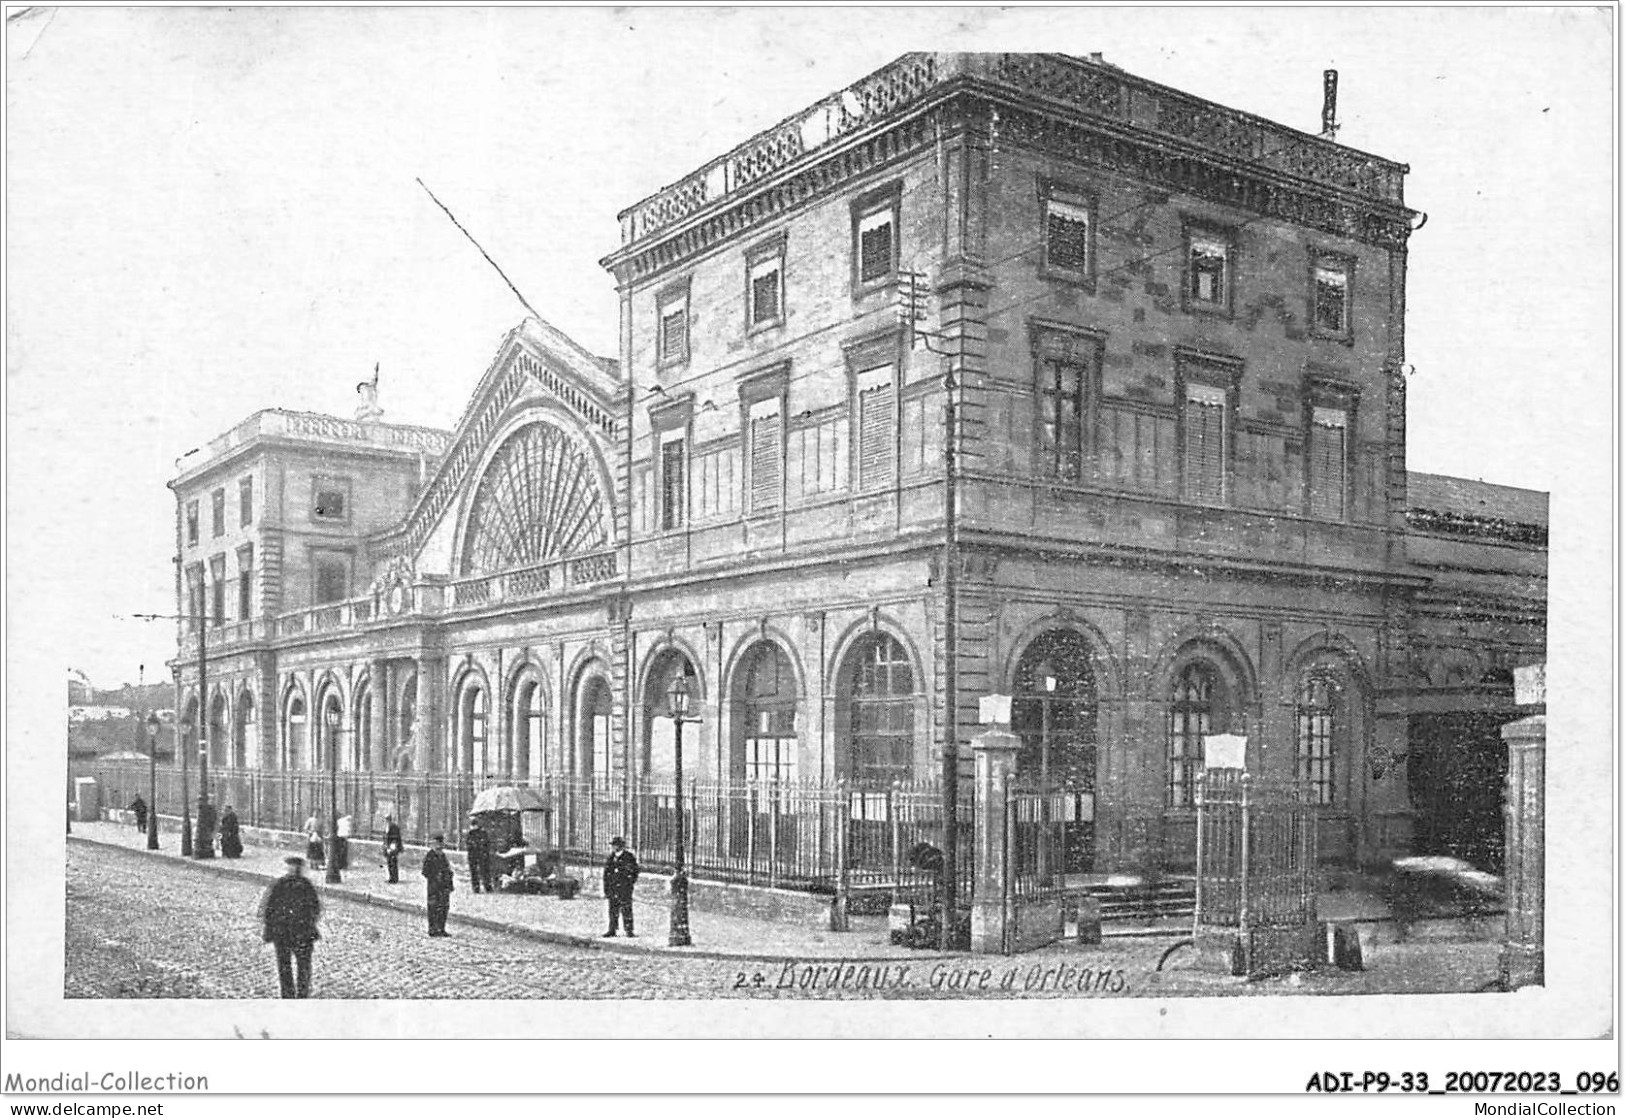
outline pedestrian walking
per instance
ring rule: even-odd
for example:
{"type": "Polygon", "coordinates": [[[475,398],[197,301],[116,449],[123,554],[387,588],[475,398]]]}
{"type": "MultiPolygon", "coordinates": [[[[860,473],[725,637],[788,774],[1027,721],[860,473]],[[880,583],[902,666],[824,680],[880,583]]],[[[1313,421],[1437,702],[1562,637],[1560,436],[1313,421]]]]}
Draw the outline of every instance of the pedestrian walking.
{"type": "Polygon", "coordinates": [[[427,883],[428,935],[432,937],[444,937],[448,935],[445,928],[454,881],[452,871],[443,849],[444,835],[438,833],[431,836],[431,848],[424,856],[422,871],[427,883]]]}
{"type": "Polygon", "coordinates": [[[260,906],[263,940],[274,945],[282,998],[309,998],[314,944],[319,937],[317,926],[321,906],[319,896],[313,884],[302,873],[305,860],[296,855],[285,857],[286,873],[267,889],[260,906]]]}
{"type": "Polygon", "coordinates": [[[323,868],[325,864],[325,852],[323,840],[323,832],[317,816],[313,813],[305,822],[303,829],[307,840],[307,857],[310,864],[313,868],[323,868]]]}
{"type": "Polygon", "coordinates": [[[335,854],[336,864],[339,870],[345,870],[349,869],[348,858],[348,844],[353,832],[353,817],[347,814],[338,818],[336,831],[335,854]]]}
{"type": "Polygon", "coordinates": [[[227,804],[224,809],[220,819],[219,827],[221,854],[228,859],[235,859],[241,856],[243,849],[240,833],[240,822],[232,805],[227,804]]]}
{"type": "Polygon", "coordinates": [[[135,825],[137,829],[144,832],[146,828],[148,809],[146,802],[138,793],[129,805],[128,810],[133,813],[135,825]]]}
{"type": "Polygon", "coordinates": [[[623,838],[616,837],[611,840],[612,849],[603,871],[604,894],[608,900],[609,928],[604,937],[616,937],[618,925],[624,917],[625,935],[635,939],[633,909],[633,892],[640,870],[637,858],[627,847],[623,838]]]}
{"type": "Polygon", "coordinates": [[[490,836],[471,816],[470,826],[465,839],[465,849],[473,893],[492,892],[490,867],[491,851],[490,836]]]}
{"type": "Polygon", "coordinates": [[[399,857],[403,849],[402,832],[392,816],[386,816],[386,832],[383,845],[383,851],[388,871],[388,883],[398,884],[399,857]]]}

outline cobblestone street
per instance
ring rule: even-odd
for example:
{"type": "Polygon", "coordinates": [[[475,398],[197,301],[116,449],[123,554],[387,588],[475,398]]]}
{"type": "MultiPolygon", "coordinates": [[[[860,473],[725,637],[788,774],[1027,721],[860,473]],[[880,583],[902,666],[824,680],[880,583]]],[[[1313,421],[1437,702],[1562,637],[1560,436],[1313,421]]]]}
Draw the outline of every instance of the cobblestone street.
{"type": "MultiPolygon", "coordinates": [[[[144,859],[119,850],[70,844],[67,853],[66,997],[142,997],[276,998],[279,994],[272,949],[261,941],[256,915],[261,888],[254,883],[200,873],[184,865],[144,859]]],[[[451,937],[438,941],[425,936],[422,917],[324,894],[321,937],[315,953],[313,998],[589,998],[718,997],[733,980],[734,967],[722,960],[654,958],[566,947],[454,924],[451,937]]]]}

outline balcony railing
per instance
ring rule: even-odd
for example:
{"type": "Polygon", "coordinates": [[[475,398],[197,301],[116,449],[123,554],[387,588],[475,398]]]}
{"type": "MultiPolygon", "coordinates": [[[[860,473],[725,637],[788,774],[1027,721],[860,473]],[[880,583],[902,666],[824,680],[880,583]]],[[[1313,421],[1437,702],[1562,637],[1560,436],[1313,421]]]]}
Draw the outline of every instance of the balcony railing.
{"type": "Polygon", "coordinates": [[[911,53],[754,137],[620,214],[623,246],[632,245],[753,184],[840,137],[864,127],[954,79],[969,78],[1055,104],[1069,110],[1184,140],[1219,154],[1343,190],[1354,191],[1392,204],[1402,204],[1404,166],[1274,122],[1151,83],[1110,66],[1056,54],[994,53],[911,53]]]}
{"type": "Polygon", "coordinates": [[[451,607],[456,608],[478,607],[501,602],[517,602],[541,597],[556,591],[570,590],[613,579],[619,570],[616,551],[603,551],[556,560],[548,563],[510,571],[456,580],[449,584],[451,607]]]}

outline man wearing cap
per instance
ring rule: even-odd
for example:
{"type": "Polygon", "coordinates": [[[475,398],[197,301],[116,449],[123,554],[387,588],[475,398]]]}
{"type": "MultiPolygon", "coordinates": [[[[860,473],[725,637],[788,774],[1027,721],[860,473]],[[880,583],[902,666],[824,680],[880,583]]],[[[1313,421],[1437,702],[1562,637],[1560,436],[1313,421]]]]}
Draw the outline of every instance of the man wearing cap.
{"type": "Polygon", "coordinates": [[[275,950],[282,998],[308,998],[310,990],[313,949],[319,934],[316,926],[321,907],[318,894],[313,884],[302,875],[304,859],[296,855],[285,857],[286,873],[267,889],[260,906],[263,940],[272,944],[275,950]]]}
{"type": "Polygon", "coordinates": [[[386,816],[387,827],[383,844],[383,851],[389,875],[388,880],[390,884],[398,884],[399,858],[403,848],[403,839],[401,829],[392,816],[386,816]]]}
{"type": "Polygon", "coordinates": [[[623,838],[617,836],[610,841],[612,849],[603,871],[603,885],[609,908],[609,929],[603,936],[615,937],[620,920],[623,916],[626,935],[635,939],[633,911],[633,890],[641,869],[636,856],[627,848],[623,838]]]}
{"type": "Polygon", "coordinates": [[[444,937],[448,935],[445,929],[454,882],[451,868],[443,850],[444,836],[438,833],[431,837],[431,849],[423,856],[422,873],[427,882],[428,935],[432,937],[444,937]]]}

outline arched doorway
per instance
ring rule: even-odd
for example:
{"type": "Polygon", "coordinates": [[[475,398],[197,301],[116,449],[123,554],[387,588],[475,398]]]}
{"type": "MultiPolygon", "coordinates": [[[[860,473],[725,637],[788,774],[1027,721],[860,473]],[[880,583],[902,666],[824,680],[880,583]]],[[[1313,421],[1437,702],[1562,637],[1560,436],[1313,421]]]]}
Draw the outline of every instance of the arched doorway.
{"type": "Polygon", "coordinates": [[[455,770],[476,775],[490,775],[494,768],[488,749],[487,720],[487,692],[482,680],[476,674],[469,674],[461,683],[457,692],[455,770]]]}
{"type": "Polygon", "coordinates": [[[622,775],[623,765],[614,746],[612,728],[613,700],[607,679],[594,671],[582,682],[578,701],[575,756],[577,774],[601,786],[609,786],[618,782],[622,775]]]}
{"type": "Polygon", "coordinates": [[[537,669],[527,667],[521,673],[513,686],[509,724],[508,766],[512,776],[520,782],[542,780],[546,775],[546,713],[545,694],[537,669]]]}
{"type": "Polygon", "coordinates": [[[295,692],[287,698],[285,707],[282,767],[283,771],[293,771],[311,767],[309,755],[308,718],[306,704],[303,696],[295,692]]]}
{"type": "Polygon", "coordinates": [[[675,725],[669,713],[667,694],[674,679],[680,676],[688,679],[690,714],[685,722],[684,753],[685,777],[692,779],[700,774],[698,759],[699,733],[698,711],[703,708],[704,696],[700,693],[697,673],[687,656],[679,650],[670,649],[660,655],[647,672],[643,700],[643,730],[639,761],[642,774],[657,780],[669,780],[675,772],[675,725]]]}
{"type": "Polygon", "coordinates": [[[317,730],[318,747],[315,754],[313,767],[320,771],[325,771],[342,756],[345,716],[343,700],[335,688],[325,692],[320,700],[320,718],[317,730]]]}
{"type": "Polygon", "coordinates": [[[1095,851],[1095,794],[1097,786],[1097,692],[1091,648],[1085,637],[1072,630],[1056,629],[1043,633],[1029,645],[1018,662],[1012,706],[1012,731],[1022,739],[1017,759],[1017,775],[1023,784],[1041,793],[1039,826],[1045,867],[1063,873],[1087,873],[1093,870],[1095,851]],[[1047,859],[1057,857],[1059,862],[1051,868],[1047,859]]]}
{"type": "Polygon", "coordinates": [[[874,632],[860,639],[849,652],[838,679],[837,726],[841,732],[836,772],[856,785],[876,787],[909,780],[913,777],[917,713],[921,700],[909,655],[900,641],[886,632],[874,632]]]}
{"type": "Polygon", "coordinates": [[[742,659],[735,673],[733,712],[734,741],[729,770],[734,777],[756,782],[789,782],[796,779],[798,754],[799,689],[791,661],[781,648],[772,641],[759,641],[742,659]]]}
{"type": "Polygon", "coordinates": [[[229,764],[230,740],[228,733],[229,719],[227,702],[224,693],[216,692],[211,701],[207,745],[210,764],[220,766],[229,764]]]}

